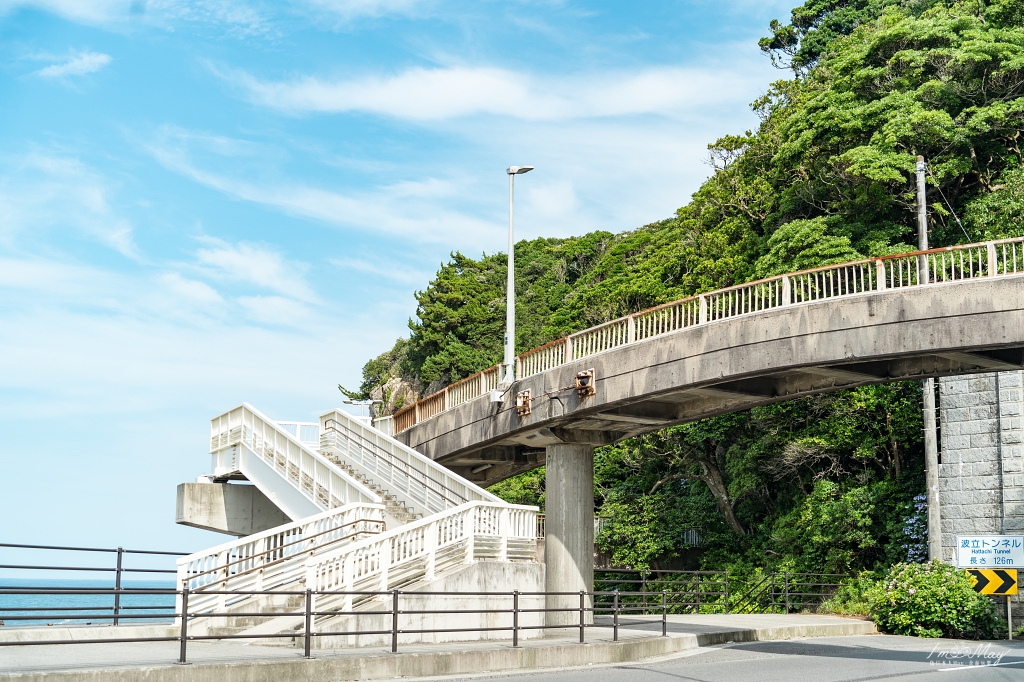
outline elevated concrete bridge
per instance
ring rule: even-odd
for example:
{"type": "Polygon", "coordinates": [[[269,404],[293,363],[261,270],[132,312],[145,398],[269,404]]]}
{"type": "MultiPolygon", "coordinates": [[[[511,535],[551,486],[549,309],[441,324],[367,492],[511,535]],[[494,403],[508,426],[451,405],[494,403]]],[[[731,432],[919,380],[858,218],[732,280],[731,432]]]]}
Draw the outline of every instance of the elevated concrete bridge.
{"type": "Polygon", "coordinates": [[[547,590],[587,590],[592,569],[592,448],[673,425],[797,397],[862,385],[999,370],[1024,368],[1024,239],[1013,239],[861,261],[776,277],[671,303],[584,331],[519,356],[515,380],[495,402],[496,367],[466,379],[394,415],[395,438],[483,486],[547,463],[547,590]]]}
{"type": "MultiPolygon", "coordinates": [[[[767,306],[669,330],[604,348],[592,354],[521,376],[495,403],[485,393],[415,423],[403,422],[403,412],[396,416],[396,438],[434,460],[485,486],[544,464],[546,447],[559,444],[607,444],[669,426],[802,396],[869,384],[1021,368],[1024,364],[1024,280],[1010,262],[1010,270],[990,277],[984,264],[974,274],[921,285],[859,287],[803,302],[767,306]],[[576,390],[577,374],[592,371],[592,393],[576,390]]],[[[809,271],[820,280],[850,273],[917,262],[917,254],[809,271]]],[[[565,344],[562,340],[520,356],[520,368],[534,355],[565,344]]],[[[774,279],[733,289],[773,289],[774,279]]],[[[644,313],[611,323],[634,328],[644,313]]],[[[933,250],[930,257],[934,261],[956,250],[933,250]]],[[[1021,239],[1006,244],[1020,251],[1021,239]]],[[[438,393],[420,402],[437,401],[438,393]]],[[[803,274],[787,275],[791,283],[803,274]]]]}

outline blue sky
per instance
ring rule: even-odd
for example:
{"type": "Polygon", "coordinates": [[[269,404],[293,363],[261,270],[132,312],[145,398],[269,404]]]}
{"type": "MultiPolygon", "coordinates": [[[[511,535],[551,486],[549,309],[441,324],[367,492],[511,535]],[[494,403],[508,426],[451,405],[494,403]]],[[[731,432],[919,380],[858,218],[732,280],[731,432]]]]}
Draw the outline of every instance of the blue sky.
{"type": "Polygon", "coordinates": [[[173,525],[174,486],[208,470],[208,419],[245,400],[278,419],[308,420],[341,401],[335,384],[357,385],[362,364],[405,333],[417,291],[451,252],[504,251],[507,225],[507,165],[537,166],[517,183],[517,237],[567,236],[600,229],[618,232],[670,216],[707,177],[706,143],[757,125],[747,105],[781,76],[755,46],[771,18],[786,18],[794,1],[653,2],[374,0],[297,0],[286,2],[139,0],[0,0],[0,428],[1,540],[199,549],[222,537],[173,525]]]}

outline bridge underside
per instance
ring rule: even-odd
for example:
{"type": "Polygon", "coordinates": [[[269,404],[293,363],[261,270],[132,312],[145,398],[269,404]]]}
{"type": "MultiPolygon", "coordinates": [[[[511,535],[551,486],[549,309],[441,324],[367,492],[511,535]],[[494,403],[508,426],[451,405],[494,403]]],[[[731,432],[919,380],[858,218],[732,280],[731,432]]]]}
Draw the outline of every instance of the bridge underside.
{"type": "Polygon", "coordinates": [[[483,396],[397,434],[399,439],[471,480],[486,486],[544,464],[547,446],[569,443],[602,445],[678,424],[803,396],[876,383],[1024,368],[1024,277],[995,278],[876,293],[783,308],[691,328],[611,350],[516,382],[501,403],[491,403],[483,396]],[[580,396],[574,387],[576,372],[594,369],[596,390],[593,396],[580,396]],[[531,391],[530,414],[519,415],[515,407],[515,393],[531,391]]]}

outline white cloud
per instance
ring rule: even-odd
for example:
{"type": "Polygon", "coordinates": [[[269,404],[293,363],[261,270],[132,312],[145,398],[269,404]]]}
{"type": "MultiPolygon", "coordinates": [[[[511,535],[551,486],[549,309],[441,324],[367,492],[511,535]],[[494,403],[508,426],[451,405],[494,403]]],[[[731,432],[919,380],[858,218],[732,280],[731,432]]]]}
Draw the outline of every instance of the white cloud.
{"type": "Polygon", "coordinates": [[[5,14],[21,7],[32,7],[40,9],[76,22],[95,25],[100,24],[105,24],[128,15],[132,6],[137,3],[132,0],[0,0],[0,14],[5,14]]]}
{"type": "Polygon", "coordinates": [[[730,68],[649,67],[641,70],[582,74],[574,76],[535,75],[496,68],[459,66],[432,68],[414,67],[396,75],[330,79],[308,76],[288,81],[261,80],[243,70],[213,70],[221,77],[241,87],[253,102],[292,113],[314,112],[329,113],[364,112],[417,121],[436,121],[484,114],[536,121],[610,117],[649,114],[678,118],[684,113],[711,105],[745,98],[757,76],[735,62],[730,68]]]}
{"type": "Polygon", "coordinates": [[[425,0],[299,0],[297,4],[303,5],[313,10],[335,15],[344,20],[349,20],[359,17],[378,17],[386,15],[407,15],[414,14],[426,4],[425,0]]]}
{"type": "Polygon", "coordinates": [[[224,299],[216,290],[204,282],[196,280],[188,279],[175,272],[170,272],[160,277],[160,282],[175,294],[184,299],[201,303],[223,303],[224,299]]]}
{"type": "Polygon", "coordinates": [[[75,230],[131,258],[140,257],[133,239],[133,226],[110,205],[111,183],[96,171],[75,158],[48,152],[32,152],[22,155],[3,158],[7,172],[0,177],[0,242],[13,243],[23,236],[39,238],[43,229],[75,230]]]}
{"type": "Polygon", "coordinates": [[[351,270],[380,279],[420,288],[426,285],[435,273],[393,261],[378,255],[370,258],[349,258],[351,257],[329,259],[329,263],[344,270],[351,270]]]}
{"type": "Polygon", "coordinates": [[[193,157],[202,149],[207,151],[213,146],[233,151],[246,148],[245,143],[197,135],[165,128],[154,140],[143,144],[159,163],[199,183],[237,198],[271,207],[291,215],[309,218],[329,224],[397,235],[421,242],[470,243],[475,248],[482,243],[481,236],[494,231],[497,225],[449,207],[452,199],[464,195],[464,190],[449,180],[428,178],[416,181],[402,181],[359,193],[343,194],[307,185],[293,180],[261,181],[214,171],[200,165],[193,157]]]}
{"type": "Polygon", "coordinates": [[[83,52],[62,63],[52,65],[36,71],[37,75],[47,78],[64,78],[70,76],[80,76],[99,71],[112,61],[112,57],[106,54],[94,52],[83,52]]]}
{"type": "Polygon", "coordinates": [[[0,17],[21,8],[35,8],[81,24],[96,26],[117,30],[122,30],[134,24],[142,23],[172,29],[174,24],[187,22],[221,26],[229,33],[243,36],[272,34],[269,19],[246,0],[0,0],[0,17]]]}
{"type": "Polygon", "coordinates": [[[231,245],[218,239],[204,238],[208,246],[197,250],[197,259],[202,269],[214,277],[248,283],[300,300],[315,301],[316,296],[306,283],[303,276],[308,267],[304,264],[286,260],[277,252],[263,246],[246,243],[231,245]]]}

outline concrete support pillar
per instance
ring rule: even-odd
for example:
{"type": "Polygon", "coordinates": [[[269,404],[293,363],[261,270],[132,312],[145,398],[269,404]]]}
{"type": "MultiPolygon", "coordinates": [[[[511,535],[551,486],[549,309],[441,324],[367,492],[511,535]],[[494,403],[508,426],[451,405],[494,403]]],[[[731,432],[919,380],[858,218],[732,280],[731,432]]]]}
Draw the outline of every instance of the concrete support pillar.
{"type": "MultiPolygon", "coordinates": [[[[593,444],[560,444],[548,446],[546,450],[546,540],[545,555],[547,592],[574,592],[576,596],[548,596],[546,608],[571,608],[577,611],[547,613],[547,624],[552,625],[578,624],[580,599],[578,593],[581,589],[587,591],[586,606],[592,607],[593,576],[594,554],[593,444]]],[[[592,622],[592,614],[588,612],[586,622],[592,622]]]]}

